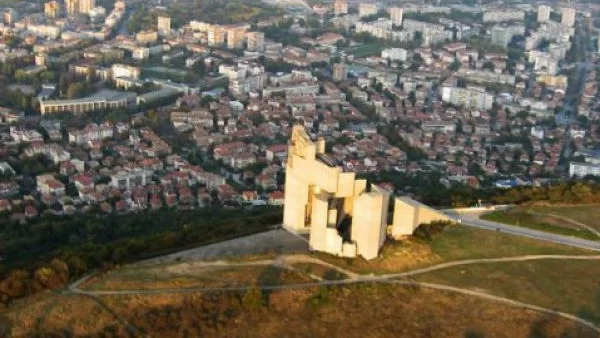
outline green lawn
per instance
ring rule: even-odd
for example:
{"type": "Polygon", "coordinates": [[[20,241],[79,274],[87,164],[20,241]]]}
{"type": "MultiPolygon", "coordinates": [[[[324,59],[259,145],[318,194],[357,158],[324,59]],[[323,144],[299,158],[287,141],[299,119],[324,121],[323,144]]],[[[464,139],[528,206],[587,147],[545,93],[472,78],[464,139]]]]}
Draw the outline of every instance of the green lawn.
{"type": "Polygon", "coordinates": [[[348,48],[346,52],[360,58],[360,57],[377,56],[381,54],[381,51],[385,48],[384,44],[377,42],[373,42],[375,43],[361,44],[363,45],[348,48]]]}
{"type": "Polygon", "coordinates": [[[597,230],[600,230],[600,205],[581,205],[579,206],[564,206],[542,207],[534,207],[533,210],[537,212],[543,212],[557,215],[565,217],[584,224],[597,230]]]}
{"type": "Polygon", "coordinates": [[[598,277],[600,273],[600,261],[567,260],[542,260],[537,261],[502,263],[488,263],[450,268],[411,277],[419,281],[431,282],[478,290],[500,296],[576,315],[600,325],[600,281],[598,277]]]}
{"type": "Polygon", "coordinates": [[[557,223],[544,222],[539,220],[540,216],[532,215],[519,210],[505,212],[503,211],[499,211],[484,215],[481,218],[485,220],[528,228],[530,229],[537,230],[568,236],[576,237],[589,240],[599,240],[599,238],[593,233],[588,230],[581,228],[575,228],[566,224],[562,226],[557,223]]]}

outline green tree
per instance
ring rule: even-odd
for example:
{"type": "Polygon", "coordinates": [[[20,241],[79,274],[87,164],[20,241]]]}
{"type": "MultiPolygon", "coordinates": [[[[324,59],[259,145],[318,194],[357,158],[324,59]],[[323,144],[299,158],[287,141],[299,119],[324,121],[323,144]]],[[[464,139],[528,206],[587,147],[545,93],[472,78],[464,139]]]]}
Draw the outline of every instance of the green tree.
{"type": "Polygon", "coordinates": [[[67,97],[71,99],[80,97],[84,95],[85,93],[85,87],[83,83],[77,82],[69,85],[66,94],[67,97]]]}

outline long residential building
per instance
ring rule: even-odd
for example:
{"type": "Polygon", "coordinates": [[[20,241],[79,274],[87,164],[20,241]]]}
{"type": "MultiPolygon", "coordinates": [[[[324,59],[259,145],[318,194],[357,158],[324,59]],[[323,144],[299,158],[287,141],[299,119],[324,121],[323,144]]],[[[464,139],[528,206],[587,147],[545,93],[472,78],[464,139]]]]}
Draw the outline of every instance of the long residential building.
{"type": "Polygon", "coordinates": [[[110,109],[115,109],[126,108],[135,103],[136,95],[133,93],[126,93],[104,90],[92,96],[77,99],[61,100],[40,100],[40,110],[42,115],[52,113],[56,113],[69,112],[77,114],[110,109]]]}
{"type": "Polygon", "coordinates": [[[153,172],[148,170],[136,170],[134,171],[121,171],[111,176],[111,185],[116,188],[121,189],[129,189],[133,188],[147,185],[152,183],[152,178],[153,172]]]}
{"type": "Polygon", "coordinates": [[[114,133],[112,125],[109,123],[105,123],[100,125],[94,124],[87,125],[84,129],[80,130],[74,131],[69,132],[69,142],[79,144],[84,144],[91,141],[98,141],[113,137],[113,133],[114,133]]]}
{"type": "Polygon", "coordinates": [[[494,95],[487,93],[483,88],[473,87],[463,88],[457,87],[445,86],[441,88],[443,101],[452,104],[471,108],[486,109],[491,109],[494,101],[494,95]]]}
{"type": "Polygon", "coordinates": [[[580,162],[571,162],[569,166],[569,173],[570,177],[582,177],[590,175],[595,176],[600,176],[600,164],[596,164],[580,162]]]}

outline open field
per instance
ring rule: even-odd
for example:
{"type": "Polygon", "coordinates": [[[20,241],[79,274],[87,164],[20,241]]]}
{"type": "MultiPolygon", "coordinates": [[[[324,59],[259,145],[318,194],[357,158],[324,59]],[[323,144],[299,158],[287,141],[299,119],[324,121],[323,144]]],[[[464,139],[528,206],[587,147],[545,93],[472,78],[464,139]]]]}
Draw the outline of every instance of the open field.
{"type": "Polygon", "coordinates": [[[534,213],[518,208],[508,211],[497,211],[482,216],[481,219],[528,228],[535,230],[544,231],[561,235],[576,237],[588,240],[600,240],[600,238],[593,232],[572,222],[558,218],[548,214],[542,215],[534,213]]]}
{"type": "MultiPolygon", "coordinates": [[[[566,255],[587,255],[587,251],[545,242],[461,226],[451,226],[430,241],[414,238],[386,244],[381,257],[371,261],[343,259],[321,254],[257,252],[252,244],[261,234],[250,237],[246,251],[258,256],[228,255],[229,261],[215,260],[218,252],[227,253],[239,240],[208,246],[182,256],[172,255],[167,259],[155,259],[110,270],[62,292],[41,294],[0,313],[0,332],[9,323],[13,336],[150,336],[163,337],[180,336],[277,337],[286,336],[319,337],[323,336],[480,337],[598,337],[597,332],[570,319],[467,293],[460,290],[444,290],[444,285],[456,286],[468,291],[478,291],[573,314],[600,324],[600,264],[596,261],[565,260],[493,263],[478,263],[428,272],[398,279],[381,279],[376,283],[361,278],[371,274],[408,271],[445,262],[477,258],[494,258],[541,254],[566,255]],[[294,286],[285,290],[265,286],[294,286]],[[438,283],[441,289],[420,282],[438,283]],[[412,285],[393,284],[407,281],[412,285]],[[244,287],[240,289],[218,289],[231,287],[244,287]],[[336,284],[349,281],[354,284],[336,284]]],[[[260,248],[272,246],[265,241],[260,248]]],[[[276,231],[271,233],[277,238],[281,235],[276,231]]]]}
{"type": "Polygon", "coordinates": [[[580,206],[547,206],[549,207],[535,206],[531,209],[536,212],[557,215],[582,223],[590,227],[600,231],[600,205],[582,205],[580,206]]]}
{"type": "MultiPolygon", "coordinates": [[[[483,336],[506,337],[598,337],[594,332],[569,320],[459,294],[422,288],[388,284],[362,284],[332,288],[322,287],[318,288],[267,292],[252,290],[242,293],[206,293],[130,296],[101,296],[98,301],[82,299],[74,309],[73,304],[59,304],[45,319],[38,322],[13,322],[12,335],[66,336],[70,335],[127,336],[127,331],[132,336],[170,337],[174,336],[279,337],[284,336],[307,337],[390,337],[479,337],[483,336]],[[102,310],[102,305],[111,310],[102,310]]],[[[27,312],[33,305],[21,311],[22,316],[32,317],[40,314],[27,312]]]]}
{"type": "Polygon", "coordinates": [[[35,297],[26,305],[11,310],[4,314],[5,318],[11,323],[11,333],[13,337],[34,336],[46,337],[51,336],[64,336],[66,331],[75,336],[82,336],[102,332],[112,333],[116,336],[126,336],[125,326],[107,309],[90,297],[79,295],[63,295],[53,294],[42,297],[35,297]]]}
{"type": "Polygon", "coordinates": [[[565,262],[553,260],[541,260],[537,261],[491,263],[462,266],[445,269],[411,277],[419,281],[440,283],[484,292],[548,308],[556,309],[563,312],[573,314],[600,325],[600,281],[598,277],[600,273],[600,262],[571,260],[565,262]]]}
{"type": "Polygon", "coordinates": [[[385,44],[377,42],[372,43],[364,44],[357,46],[351,47],[346,50],[346,53],[353,55],[358,58],[363,57],[374,56],[378,56],[382,53],[380,52],[385,48],[385,44]]]}
{"type": "Polygon", "coordinates": [[[292,268],[307,275],[313,276],[319,278],[326,280],[342,280],[351,277],[339,271],[326,267],[322,265],[310,263],[299,263],[293,265],[292,268]]]}
{"type": "Polygon", "coordinates": [[[441,235],[434,237],[430,243],[416,238],[411,238],[401,241],[386,243],[379,258],[368,261],[361,259],[350,259],[334,257],[329,255],[318,253],[314,254],[321,259],[345,269],[359,273],[384,273],[401,272],[449,261],[465,259],[506,257],[524,255],[549,254],[590,254],[589,251],[512,235],[462,226],[450,226],[441,235]]]}
{"type": "Polygon", "coordinates": [[[191,263],[181,263],[169,265],[157,265],[150,268],[142,266],[130,266],[119,269],[113,270],[86,283],[84,288],[88,290],[141,290],[187,288],[195,288],[199,287],[212,288],[257,285],[278,285],[292,283],[310,282],[312,280],[301,273],[270,265],[242,266],[224,266],[212,267],[191,263]]]}

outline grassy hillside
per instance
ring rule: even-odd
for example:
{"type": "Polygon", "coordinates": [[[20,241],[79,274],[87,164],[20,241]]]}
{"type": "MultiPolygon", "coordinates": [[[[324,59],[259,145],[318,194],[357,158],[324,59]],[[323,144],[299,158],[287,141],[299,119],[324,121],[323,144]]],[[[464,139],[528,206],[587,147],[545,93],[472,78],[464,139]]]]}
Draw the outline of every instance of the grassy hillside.
{"type": "Polygon", "coordinates": [[[346,259],[324,254],[316,254],[319,258],[343,268],[360,273],[385,273],[400,272],[449,261],[477,258],[490,258],[507,257],[523,255],[548,254],[588,254],[593,253],[589,251],[523,237],[519,237],[498,232],[477,229],[464,226],[450,226],[442,234],[433,237],[431,241],[427,241],[411,237],[401,241],[386,243],[379,258],[368,261],[361,259],[346,259]]]}
{"type": "Polygon", "coordinates": [[[499,211],[484,215],[481,218],[486,220],[529,228],[531,229],[549,232],[561,235],[576,237],[589,240],[600,240],[600,236],[592,230],[600,231],[600,210],[599,205],[591,205],[565,206],[557,205],[549,206],[523,205],[508,211],[499,211]]]}
{"type": "Polygon", "coordinates": [[[171,337],[175,336],[278,337],[284,336],[307,337],[482,337],[486,336],[505,337],[595,337],[593,332],[564,319],[547,316],[531,311],[451,293],[387,284],[364,284],[352,286],[276,291],[267,294],[252,290],[242,293],[200,293],[169,295],[120,296],[103,296],[94,301],[78,295],[61,302],[46,302],[6,316],[13,322],[11,330],[14,336],[35,335],[48,336],[83,335],[112,337],[121,336],[140,336],[171,337]],[[40,318],[34,321],[21,318],[40,318]]]}
{"type": "Polygon", "coordinates": [[[600,325],[600,282],[597,277],[600,273],[600,261],[583,261],[571,260],[567,261],[543,260],[538,261],[482,264],[450,268],[413,277],[420,281],[433,282],[481,291],[569,313],[576,315],[600,325]]]}

